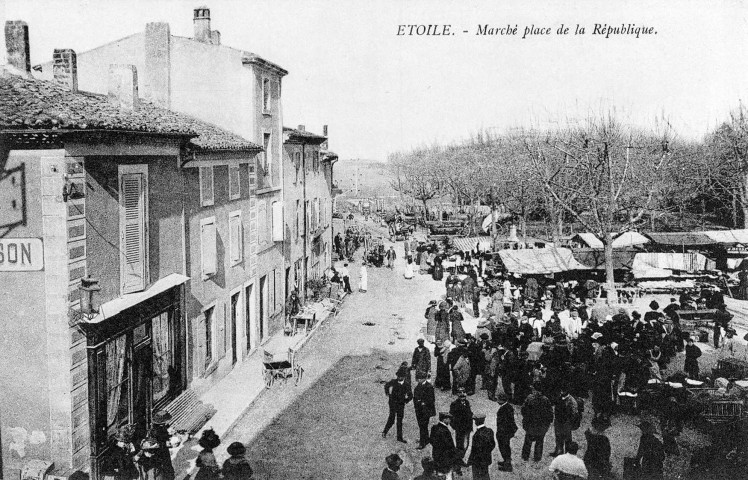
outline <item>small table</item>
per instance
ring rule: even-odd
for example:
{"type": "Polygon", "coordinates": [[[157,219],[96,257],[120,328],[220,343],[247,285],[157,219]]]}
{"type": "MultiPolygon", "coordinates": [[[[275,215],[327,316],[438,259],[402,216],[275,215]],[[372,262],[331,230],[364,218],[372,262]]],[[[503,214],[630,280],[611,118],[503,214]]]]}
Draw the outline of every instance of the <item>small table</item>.
{"type": "Polygon", "coordinates": [[[305,326],[305,331],[307,331],[311,328],[314,323],[316,319],[316,312],[314,311],[305,310],[292,317],[293,329],[293,335],[297,334],[298,326],[299,322],[304,322],[305,326]]]}

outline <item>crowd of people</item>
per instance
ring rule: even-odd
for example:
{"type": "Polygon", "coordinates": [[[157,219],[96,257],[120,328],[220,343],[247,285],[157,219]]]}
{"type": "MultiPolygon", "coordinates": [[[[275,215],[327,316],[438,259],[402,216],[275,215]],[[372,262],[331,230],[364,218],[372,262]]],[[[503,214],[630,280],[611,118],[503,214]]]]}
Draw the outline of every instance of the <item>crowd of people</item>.
{"type": "MultiPolygon", "coordinates": [[[[598,289],[595,281],[542,284],[535,278],[506,274],[487,277],[480,253],[465,252],[451,257],[445,280],[444,267],[447,257],[428,245],[415,246],[420,271],[446,283],[444,300],[431,300],[425,311],[426,328],[409,364],[401,365],[394,380],[384,385],[391,412],[381,436],[386,437],[391,427],[397,422],[397,439],[403,443],[402,426],[405,405],[412,400],[419,429],[418,449],[431,445],[431,457],[424,460],[422,479],[449,478],[470,465],[474,479],[487,479],[494,449],[499,451],[498,471],[514,471],[510,440],[519,430],[515,417],[519,411],[524,438],[520,455],[523,461],[541,462],[547,433],[553,425],[554,439],[550,470],[560,478],[610,478],[612,468],[611,447],[606,431],[614,414],[639,415],[644,409],[658,418],[662,441],[657,436],[657,422],[642,418],[637,422],[641,431],[640,446],[635,457],[623,460],[626,471],[638,471],[641,478],[662,478],[665,456],[679,454],[676,439],[688,414],[683,395],[669,384],[702,385],[704,379],[698,363],[701,352],[694,339],[680,327],[677,310],[704,307],[717,309],[713,330],[714,345],[724,355],[736,355],[735,333],[720,290],[716,288],[685,292],[663,309],[653,300],[644,314],[622,308],[616,310],[597,301],[598,289]],[[496,432],[485,426],[485,413],[472,411],[469,397],[480,391],[498,403],[496,432]],[[431,418],[437,416],[434,398],[437,390],[456,396],[448,411],[438,412],[438,422],[429,428],[431,418]],[[583,438],[575,438],[587,401],[592,407],[592,421],[583,438]],[[667,367],[678,352],[685,352],[685,366],[681,372],[667,367]],[[463,310],[479,320],[475,332],[465,332],[463,310]],[[579,441],[585,442],[584,458],[578,458],[579,441]],[[487,308],[480,310],[480,299],[488,296],[487,308]],[[416,386],[411,390],[410,372],[415,372],[416,386]],[[424,342],[433,344],[434,369],[431,354],[424,342]]],[[[396,478],[398,459],[391,456],[382,478],[396,478]]]]}
{"type": "MultiPolygon", "coordinates": [[[[173,434],[169,427],[171,416],[167,411],[159,411],[154,414],[152,426],[145,436],[138,441],[137,431],[132,424],[121,426],[113,436],[111,450],[104,468],[105,478],[112,478],[116,480],[175,480],[175,471],[169,449],[177,445],[182,440],[173,434]]],[[[220,437],[211,429],[206,427],[197,443],[201,449],[196,461],[197,472],[194,480],[250,480],[254,474],[246,456],[246,448],[241,442],[234,442],[227,447],[228,458],[220,466],[213,452],[220,444],[220,437]]]]}

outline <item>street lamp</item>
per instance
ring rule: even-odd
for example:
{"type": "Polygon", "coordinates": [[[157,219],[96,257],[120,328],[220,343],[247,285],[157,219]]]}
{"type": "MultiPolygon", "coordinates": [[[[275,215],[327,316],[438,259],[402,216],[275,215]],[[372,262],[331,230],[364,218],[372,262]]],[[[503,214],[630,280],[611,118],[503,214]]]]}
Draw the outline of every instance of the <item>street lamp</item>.
{"type": "Polygon", "coordinates": [[[98,279],[89,275],[81,279],[81,283],[78,290],[79,290],[80,305],[78,310],[71,310],[70,314],[71,316],[70,321],[71,327],[82,322],[89,322],[99,314],[100,307],[97,302],[94,294],[101,290],[98,279]]]}

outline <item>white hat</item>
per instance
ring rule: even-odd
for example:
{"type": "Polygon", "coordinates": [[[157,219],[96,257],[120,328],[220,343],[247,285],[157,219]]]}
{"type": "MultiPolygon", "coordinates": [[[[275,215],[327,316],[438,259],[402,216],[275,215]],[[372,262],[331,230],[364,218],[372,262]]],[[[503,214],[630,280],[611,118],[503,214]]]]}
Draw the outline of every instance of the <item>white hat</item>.
{"type": "Polygon", "coordinates": [[[611,315],[606,315],[605,320],[606,321],[611,321],[613,320],[613,316],[611,315]]]}
{"type": "Polygon", "coordinates": [[[591,337],[596,340],[602,337],[603,335],[603,334],[599,332],[595,332],[591,337]]]}
{"type": "Polygon", "coordinates": [[[610,344],[611,348],[616,349],[618,347],[618,343],[614,342],[611,342],[610,344]]]}

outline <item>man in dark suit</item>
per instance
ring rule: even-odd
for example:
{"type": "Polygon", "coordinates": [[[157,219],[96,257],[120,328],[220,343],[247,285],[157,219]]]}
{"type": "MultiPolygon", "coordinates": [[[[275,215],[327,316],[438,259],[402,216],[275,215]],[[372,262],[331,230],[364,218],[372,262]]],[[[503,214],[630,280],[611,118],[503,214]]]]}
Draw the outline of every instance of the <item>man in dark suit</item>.
{"type": "Polygon", "coordinates": [[[456,433],[456,447],[464,451],[467,450],[469,439],[473,426],[473,413],[465,392],[464,388],[458,389],[458,398],[451,403],[450,408],[450,413],[452,416],[452,425],[456,433]]]}
{"type": "Polygon", "coordinates": [[[392,425],[397,421],[397,440],[403,443],[408,443],[403,437],[402,425],[405,405],[412,399],[412,393],[405,381],[404,375],[398,374],[397,378],[386,383],[384,387],[385,394],[389,397],[389,416],[381,437],[385,438],[392,425]]]}
{"type": "Polygon", "coordinates": [[[502,462],[499,462],[498,467],[500,471],[511,472],[513,471],[511,460],[511,453],[510,440],[515,434],[518,428],[515,421],[514,410],[513,406],[508,401],[508,396],[503,392],[497,395],[497,399],[499,406],[497,413],[496,440],[498,447],[502,457],[502,462]]]}
{"type": "Polygon", "coordinates": [[[428,427],[430,418],[436,415],[434,386],[427,380],[428,374],[425,372],[417,371],[416,376],[417,383],[413,393],[413,399],[415,412],[420,434],[418,449],[423,449],[429,442],[429,434],[428,427]]]}
{"type": "Polygon", "coordinates": [[[430,433],[430,442],[432,446],[432,456],[435,469],[438,471],[450,470],[456,466],[461,466],[460,455],[462,452],[456,447],[449,425],[452,419],[452,414],[445,412],[439,412],[439,423],[433,426],[430,433]]]}
{"type": "Polygon", "coordinates": [[[492,462],[492,452],[496,445],[494,438],[494,432],[489,428],[485,426],[485,414],[477,414],[473,417],[476,426],[473,436],[471,453],[467,464],[472,465],[473,480],[490,480],[489,471],[489,466],[492,462]]]}

